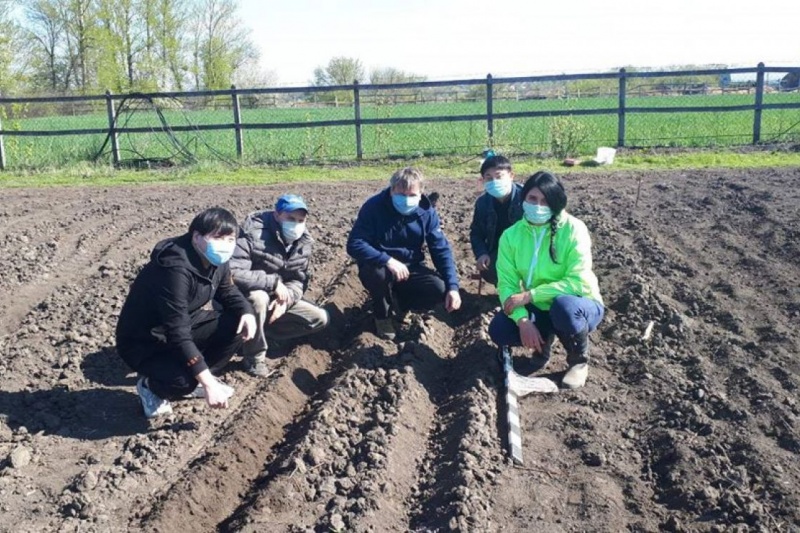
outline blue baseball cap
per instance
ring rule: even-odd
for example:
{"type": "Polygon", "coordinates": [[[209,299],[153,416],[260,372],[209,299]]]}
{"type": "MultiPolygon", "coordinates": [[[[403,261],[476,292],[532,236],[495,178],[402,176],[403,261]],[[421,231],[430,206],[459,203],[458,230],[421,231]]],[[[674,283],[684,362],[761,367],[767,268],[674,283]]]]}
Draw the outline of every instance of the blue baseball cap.
{"type": "Polygon", "coordinates": [[[276,210],[279,212],[293,211],[301,209],[308,213],[309,209],[301,196],[293,194],[286,194],[279,197],[279,198],[275,205],[276,210]]]}

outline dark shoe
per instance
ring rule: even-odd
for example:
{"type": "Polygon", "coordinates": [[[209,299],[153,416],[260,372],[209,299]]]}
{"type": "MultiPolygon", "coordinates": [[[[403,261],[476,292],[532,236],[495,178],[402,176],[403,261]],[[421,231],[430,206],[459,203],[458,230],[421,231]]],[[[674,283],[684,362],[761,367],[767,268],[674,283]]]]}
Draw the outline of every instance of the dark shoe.
{"type": "Polygon", "coordinates": [[[566,336],[562,336],[561,340],[567,353],[567,362],[570,367],[583,363],[588,363],[589,359],[588,355],[589,349],[589,345],[588,330],[584,330],[574,335],[566,336]]]}
{"type": "Polygon", "coordinates": [[[396,332],[391,318],[381,319],[376,318],[375,321],[376,332],[378,336],[382,338],[390,341],[394,340],[396,336],[396,332]]]}
{"type": "Polygon", "coordinates": [[[245,367],[248,373],[256,377],[266,378],[273,374],[276,370],[269,364],[265,350],[254,355],[245,358],[245,367]]]}

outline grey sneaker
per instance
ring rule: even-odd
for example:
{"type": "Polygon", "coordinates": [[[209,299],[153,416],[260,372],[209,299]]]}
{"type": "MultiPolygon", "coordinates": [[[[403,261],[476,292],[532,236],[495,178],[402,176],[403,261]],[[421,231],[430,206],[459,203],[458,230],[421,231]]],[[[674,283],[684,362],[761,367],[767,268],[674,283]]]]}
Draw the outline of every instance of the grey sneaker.
{"type": "Polygon", "coordinates": [[[562,380],[562,385],[568,389],[576,389],[584,386],[588,376],[588,363],[580,363],[570,367],[562,380]]]}
{"type": "Polygon", "coordinates": [[[149,389],[146,377],[142,376],[136,383],[137,392],[141,400],[145,416],[149,418],[172,414],[173,410],[171,404],[166,400],[159,397],[149,389]]]}
{"type": "Polygon", "coordinates": [[[266,378],[273,374],[276,370],[269,364],[265,350],[245,359],[245,364],[247,372],[255,377],[266,378]]]}
{"type": "MultiPolygon", "coordinates": [[[[205,388],[202,384],[198,384],[198,386],[194,390],[189,396],[193,398],[206,398],[205,388]]],[[[235,392],[234,388],[226,384],[217,378],[216,379],[220,384],[227,398],[229,398],[233,396],[235,392]]]]}
{"type": "Polygon", "coordinates": [[[384,339],[389,340],[394,340],[396,336],[396,332],[393,325],[391,318],[381,319],[376,318],[375,321],[376,332],[378,336],[384,339]]]}

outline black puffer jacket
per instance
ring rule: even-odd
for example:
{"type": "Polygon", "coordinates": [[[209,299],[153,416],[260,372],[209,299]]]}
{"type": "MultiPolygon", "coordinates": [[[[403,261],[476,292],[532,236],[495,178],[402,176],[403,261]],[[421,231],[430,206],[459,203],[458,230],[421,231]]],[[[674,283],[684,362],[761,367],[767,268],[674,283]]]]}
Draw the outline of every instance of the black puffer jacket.
{"type": "Polygon", "coordinates": [[[163,328],[167,343],[175,348],[172,352],[188,366],[195,376],[207,368],[202,355],[192,339],[192,326],[201,314],[201,310],[213,299],[220,303],[223,308],[233,310],[241,315],[253,312],[252,306],[233,283],[228,264],[217,267],[204,267],[201,259],[191,243],[191,235],[187,233],[179,237],[163,240],[157,244],[151,254],[150,262],[140,271],[133,283],[119,317],[116,330],[117,350],[120,355],[132,369],[137,369],[149,345],[159,342],[152,333],[153,328],[163,328]]]}
{"type": "Polygon", "coordinates": [[[307,231],[287,248],[280,231],[280,225],[274,216],[274,211],[262,211],[249,214],[242,225],[233,258],[230,263],[234,281],[243,292],[248,293],[254,290],[263,290],[272,295],[279,280],[289,289],[292,295],[291,305],[301,299],[308,285],[309,278],[308,271],[312,250],[313,240],[307,231]]]}

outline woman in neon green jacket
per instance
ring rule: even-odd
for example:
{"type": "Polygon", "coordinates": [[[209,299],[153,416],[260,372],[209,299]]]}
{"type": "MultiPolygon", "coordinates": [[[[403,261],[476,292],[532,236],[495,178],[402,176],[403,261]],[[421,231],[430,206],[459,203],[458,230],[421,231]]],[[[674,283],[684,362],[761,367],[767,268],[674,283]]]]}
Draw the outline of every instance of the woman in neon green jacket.
{"type": "Polygon", "coordinates": [[[566,212],[567,196],[562,183],[552,174],[540,171],[530,177],[522,189],[524,217],[506,230],[500,239],[497,263],[498,279],[497,287],[503,310],[494,317],[489,327],[489,335],[498,346],[523,346],[539,354],[542,366],[548,362],[553,339],[557,335],[566,349],[569,368],[561,383],[565,388],[583,387],[588,375],[588,334],[596,329],[605,314],[596,276],[592,271],[591,238],[584,223],[566,212]]]}

